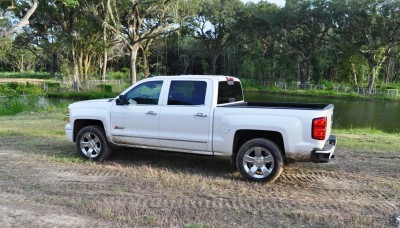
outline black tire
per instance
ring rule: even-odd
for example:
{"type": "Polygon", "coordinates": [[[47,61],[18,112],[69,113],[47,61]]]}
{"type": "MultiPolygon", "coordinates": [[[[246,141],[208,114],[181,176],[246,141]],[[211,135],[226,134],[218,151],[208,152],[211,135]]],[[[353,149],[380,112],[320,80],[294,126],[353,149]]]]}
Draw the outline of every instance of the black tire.
{"type": "Polygon", "coordinates": [[[82,157],[89,160],[98,161],[104,161],[109,158],[112,152],[111,148],[106,138],[104,130],[100,127],[96,125],[90,125],[81,129],[78,134],[76,138],[76,144],[78,152],[82,157]]]}
{"type": "Polygon", "coordinates": [[[248,141],[242,145],[238,152],[236,159],[236,164],[237,168],[242,176],[246,179],[250,181],[259,182],[273,182],[279,177],[283,170],[283,166],[284,164],[281,151],[279,147],[273,142],[269,140],[261,138],[257,138],[248,141]]]}

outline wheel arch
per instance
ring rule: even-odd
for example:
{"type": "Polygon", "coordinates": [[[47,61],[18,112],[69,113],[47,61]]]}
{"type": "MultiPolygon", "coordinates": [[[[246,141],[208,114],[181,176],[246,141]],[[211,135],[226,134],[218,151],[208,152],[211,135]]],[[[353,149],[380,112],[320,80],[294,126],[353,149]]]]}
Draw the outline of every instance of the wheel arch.
{"type": "Polygon", "coordinates": [[[103,122],[99,120],[89,119],[78,119],[74,121],[73,132],[73,141],[76,142],[76,138],[80,130],[85,127],[91,125],[95,125],[100,127],[102,128],[104,132],[104,128],[105,130],[103,122]]]}
{"type": "Polygon", "coordinates": [[[281,133],[276,131],[254,130],[239,130],[235,132],[235,134],[233,143],[232,154],[232,161],[236,161],[236,156],[241,146],[248,141],[257,138],[262,138],[267,139],[277,144],[277,145],[281,151],[283,157],[285,158],[285,147],[283,137],[281,133]]]}

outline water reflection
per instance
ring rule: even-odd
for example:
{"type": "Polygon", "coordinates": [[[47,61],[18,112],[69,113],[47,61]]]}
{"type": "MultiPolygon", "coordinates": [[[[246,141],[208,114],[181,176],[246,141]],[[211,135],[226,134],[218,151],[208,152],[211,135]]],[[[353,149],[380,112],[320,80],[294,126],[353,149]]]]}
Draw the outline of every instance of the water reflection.
{"type": "Polygon", "coordinates": [[[245,97],[246,101],[257,101],[280,102],[299,102],[322,103],[331,103],[335,105],[334,120],[334,128],[359,128],[370,127],[389,132],[400,132],[400,102],[386,101],[374,101],[350,100],[343,98],[323,98],[315,96],[309,97],[275,94],[257,93],[247,93],[245,97]]]}

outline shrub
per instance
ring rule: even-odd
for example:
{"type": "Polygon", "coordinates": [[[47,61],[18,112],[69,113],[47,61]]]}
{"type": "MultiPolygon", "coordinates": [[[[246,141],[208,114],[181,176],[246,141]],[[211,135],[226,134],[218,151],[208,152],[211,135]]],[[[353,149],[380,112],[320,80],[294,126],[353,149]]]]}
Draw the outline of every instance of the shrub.
{"type": "Polygon", "coordinates": [[[101,90],[102,92],[107,93],[112,93],[112,85],[98,85],[98,86],[101,90]]]}

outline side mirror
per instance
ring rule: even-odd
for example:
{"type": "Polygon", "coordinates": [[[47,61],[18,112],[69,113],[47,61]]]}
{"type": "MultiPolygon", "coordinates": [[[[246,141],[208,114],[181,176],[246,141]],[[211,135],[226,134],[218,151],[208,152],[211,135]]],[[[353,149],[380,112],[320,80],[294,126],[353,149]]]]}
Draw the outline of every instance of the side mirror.
{"type": "Polygon", "coordinates": [[[119,96],[116,100],[116,105],[125,105],[126,104],[125,97],[124,95],[119,95],[119,96]]]}

